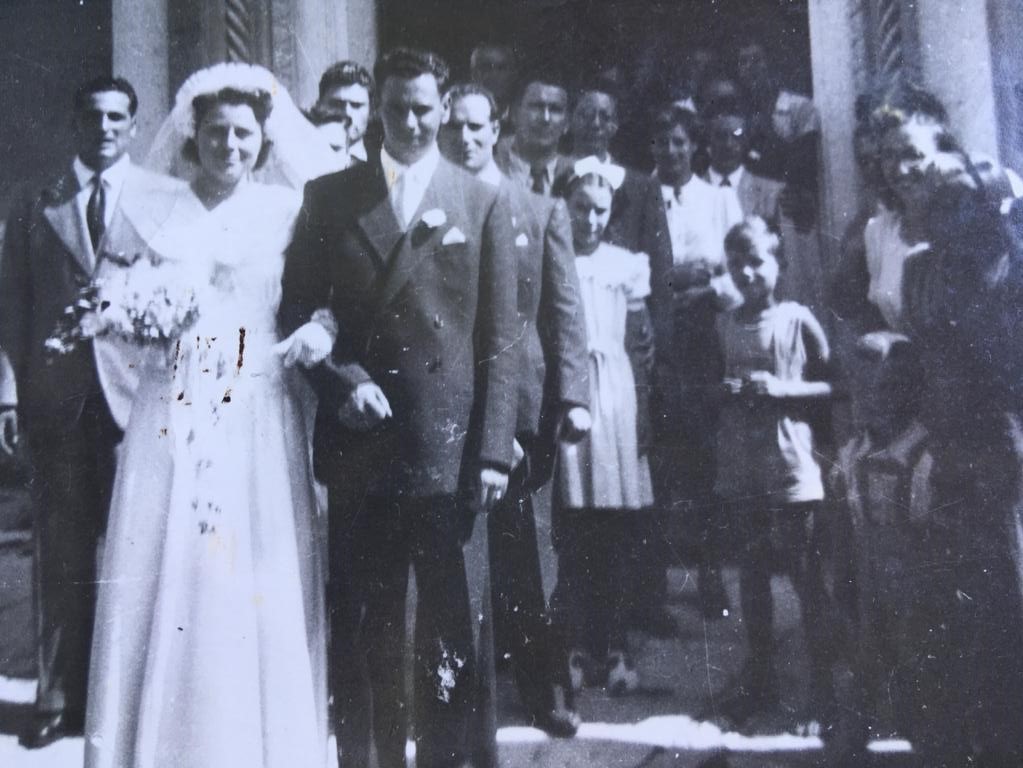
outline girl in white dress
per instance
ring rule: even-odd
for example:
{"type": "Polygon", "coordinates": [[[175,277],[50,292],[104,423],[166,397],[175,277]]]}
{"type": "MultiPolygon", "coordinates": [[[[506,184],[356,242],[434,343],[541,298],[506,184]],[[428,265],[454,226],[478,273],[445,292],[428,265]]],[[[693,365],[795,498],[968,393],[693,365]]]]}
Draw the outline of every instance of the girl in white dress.
{"type": "Polygon", "coordinates": [[[129,350],[140,379],[123,443],[115,485],[103,563],[89,687],[85,763],[89,767],[323,766],[326,759],[326,692],[321,523],[317,515],[309,466],[308,436],[296,376],[284,361],[316,362],[330,351],[330,334],[324,327],[306,327],[279,344],[275,321],[285,249],[301,201],[292,189],[255,183],[251,173],[270,157],[274,111],[295,108],[268,71],[245,65],[221,65],[197,74],[182,87],[170,124],[197,172],[149,246],[168,268],[191,276],[198,299],[198,319],[173,350],[154,348],[129,350]]]}
{"type": "Polygon", "coordinates": [[[649,257],[600,241],[610,216],[613,191],[622,182],[623,170],[590,157],[577,161],[569,178],[560,182],[570,211],[589,355],[590,410],[594,422],[589,436],[576,444],[561,444],[557,477],[559,580],[552,599],[569,647],[573,685],[606,683],[614,694],[637,688],[638,676],[626,654],[623,615],[629,582],[627,554],[621,543],[633,537],[636,512],[654,503],[647,457],[640,455],[637,438],[637,404],[635,383],[625,344],[627,312],[641,306],[650,291],[649,257]]]}

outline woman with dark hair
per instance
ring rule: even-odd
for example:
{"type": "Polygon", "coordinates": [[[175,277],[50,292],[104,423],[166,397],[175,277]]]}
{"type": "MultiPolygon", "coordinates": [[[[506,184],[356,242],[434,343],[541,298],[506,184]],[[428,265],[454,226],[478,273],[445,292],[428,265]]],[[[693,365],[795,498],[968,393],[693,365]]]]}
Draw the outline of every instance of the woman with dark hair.
{"type": "Polygon", "coordinates": [[[279,173],[298,182],[303,161],[294,155],[316,141],[316,134],[268,71],[246,65],[220,65],[195,74],[183,86],[153,155],[190,182],[147,246],[155,293],[165,290],[173,313],[176,295],[190,295],[195,319],[165,343],[129,345],[124,353],[140,374],[116,475],[99,595],[86,722],[86,766],[318,766],[326,760],[326,686],[321,523],[316,513],[301,385],[289,365],[318,363],[330,352],[333,328],[327,315],[280,342],[275,324],[284,254],[300,201],[294,189],[256,182],[256,173],[279,173]]]}
{"type": "Polygon", "coordinates": [[[903,189],[905,226],[930,244],[906,261],[902,287],[903,317],[911,339],[919,346],[925,374],[922,420],[928,431],[933,459],[930,515],[924,524],[921,561],[935,566],[917,579],[912,642],[919,656],[913,686],[919,698],[912,712],[912,739],[928,765],[1018,765],[1023,763],[1023,731],[1018,720],[1023,707],[1023,523],[1023,423],[1020,412],[1020,384],[1023,380],[1023,348],[1019,340],[1023,295],[1023,255],[1019,248],[1010,179],[999,167],[977,165],[955,146],[931,156],[931,138],[927,133],[913,136],[912,147],[924,161],[903,189]]]}
{"type": "Polygon", "coordinates": [[[914,202],[904,197],[912,187],[906,184],[916,171],[917,152],[912,143],[923,141],[925,136],[932,155],[940,145],[955,146],[947,125],[947,115],[940,101],[926,90],[912,84],[900,83],[889,88],[861,95],[856,102],[856,126],[854,130],[854,151],[866,195],[861,212],[847,229],[843,238],[841,259],[829,283],[827,299],[828,306],[858,334],[884,329],[902,330],[902,304],[901,281],[904,263],[909,256],[923,247],[919,232],[907,231],[903,224],[903,210],[914,202]]]}

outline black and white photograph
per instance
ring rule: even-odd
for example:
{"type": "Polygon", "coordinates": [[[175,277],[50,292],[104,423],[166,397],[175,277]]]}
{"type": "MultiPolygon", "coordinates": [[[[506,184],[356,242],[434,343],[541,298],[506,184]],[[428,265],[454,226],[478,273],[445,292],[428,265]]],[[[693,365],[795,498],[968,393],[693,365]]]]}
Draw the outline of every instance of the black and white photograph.
{"type": "Polygon", "coordinates": [[[0,0],[0,585],[0,766],[33,768],[1023,768],[1023,4],[1016,0],[0,0]]]}

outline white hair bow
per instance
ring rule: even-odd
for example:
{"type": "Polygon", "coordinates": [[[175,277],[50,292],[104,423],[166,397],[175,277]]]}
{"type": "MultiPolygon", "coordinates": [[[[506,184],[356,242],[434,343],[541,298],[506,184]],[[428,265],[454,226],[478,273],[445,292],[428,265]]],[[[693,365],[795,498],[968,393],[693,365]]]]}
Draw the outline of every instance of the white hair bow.
{"type": "Polygon", "coordinates": [[[617,190],[623,182],[625,177],[625,168],[602,160],[593,155],[576,160],[573,167],[573,178],[581,178],[590,174],[595,174],[606,180],[613,190],[617,190]]]}

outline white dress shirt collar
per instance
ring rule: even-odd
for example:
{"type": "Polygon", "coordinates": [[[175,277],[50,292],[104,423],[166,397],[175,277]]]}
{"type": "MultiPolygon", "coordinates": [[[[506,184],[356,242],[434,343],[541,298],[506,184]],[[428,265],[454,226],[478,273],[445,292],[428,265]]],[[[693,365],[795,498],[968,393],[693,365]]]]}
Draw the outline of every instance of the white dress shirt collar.
{"type": "Polygon", "coordinates": [[[348,151],[348,156],[366,162],[368,159],[367,151],[363,140],[361,139],[349,146],[348,151]]]}
{"type": "MultiPolygon", "coordinates": [[[[744,166],[740,165],[737,169],[728,175],[728,178],[730,186],[737,189],[745,172],[744,166]]],[[[711,167],[708,171],[708,178],[712,186],[720,188],[722,180],[726,177],[711,167]]]]}
{"type": "MultiPolygon", "coordinates": [[[[104,183],[108,185],[108,189],[115,190],[119,192],[128,173],[131,163],[129,156],[125,154],[111,166],[105,170],[101,172],[104,183]]],[[[80,190],[84,190],[91,187],[92,180],[98,172],[87,165],[77,155],[73,162],[73,171],[79,183],[80,190]]]]}
{"type": "Polygon", "coordinates": [[[503,176],[495,160],[492,158],[490,162],[476,174],[476,177],[482,181],[492,186],[499,186],[503,176]]]}
{"type": "Polygon", "coordinates": [[[403,164],[393,158],[385,148],[381,149],[381,163],[392,204],[401,224],[407,229],[422,201],[428,186],[439,164],[441,154],[435,142],[421,158],[410,165],[403,164]]]}
{"type": "MultiPolygon", "coordinates": [[[[510,147],[509,157],[512,165],[512,175],[522,180],[527,186],[531,187],[532,164],[518,152],[517,145],[513,136],[510,147]]],[[[545,193],[549,193],[555,180],[559,161],[562,156],[556,152],[544,165],[544,181],[545,193]]]]}
{"type": "Polygon", "coordinates": [[[417,182],[423,182],[425,191],[425,183],[428,183],[437,167],[440,159],[440,152],[435,142],[421,158],[410,165],[404,164],[395,159],[387,152],[386,148],[381,148],[381,162],[383,167],[385,179],[389,190],[395,185],[400,177],[406,177],[417,182]]]}

